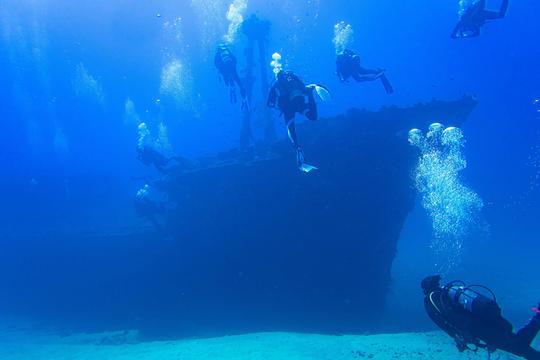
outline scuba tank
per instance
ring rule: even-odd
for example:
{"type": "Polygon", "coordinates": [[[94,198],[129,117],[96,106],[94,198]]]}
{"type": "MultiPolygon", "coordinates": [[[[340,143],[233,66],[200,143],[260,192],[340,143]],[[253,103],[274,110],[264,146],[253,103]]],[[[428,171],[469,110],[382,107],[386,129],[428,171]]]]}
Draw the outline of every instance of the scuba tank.
{"type": "Polygon", "coordinates": [[[452,282],[443,287],[443,288],[447,293],[452,305],[477,316],[484,319],[493,319],[501,316],[501,309],[498,305],[494,293],[487,287],[479,285],[468,285],[459,281],[452,282]],[[491,296],[491,298],[475,290],[475,288],[481,288],[487,291],[491,296]]]}
{"type": "Polygon", "coordinates": [[[294,102],[302,100],[303,101],[305,94],[305,90],[306,86],[300,79],[300,78],[290,71],[281,71],[278,76],[278,81],[283,92],[287,96],[289,101],[294,102]]]}

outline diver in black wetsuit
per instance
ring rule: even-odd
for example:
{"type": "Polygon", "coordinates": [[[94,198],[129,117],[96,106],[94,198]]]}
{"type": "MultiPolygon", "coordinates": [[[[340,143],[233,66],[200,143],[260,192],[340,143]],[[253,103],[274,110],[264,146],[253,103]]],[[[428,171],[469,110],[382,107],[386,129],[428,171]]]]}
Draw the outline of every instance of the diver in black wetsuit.
{"type": "Polygon", "coordinates": [[[360,57],[351,50],[347,49],[338,54],[336,59],[337,75],[342,82],[348,82],[348,79],[352,77],[357,82],[373,81],[380,79],[384,87],[387,94],[392,94],[394,90],[386,76],[385,70],[380,68],[375,70],[362,67],[360,57]]]}
{"type": "Polygon", "coordinates": [[[149,145],[137,146],[137,157],[144,165],[149,166],[153,165],[157,170],[163,174],[167,174],[168,172],[166,168],[169,163],[176,158],[168,158],[149,145]]]}
{"type": "Polygon", "coordinates": [[[514,334],[512,324],[502,317],[500,308],[494,297],[490,298],[479,293],[474,290],[478,286],[467,286],[462,282],[452,282],[444,286],[440,286],[440,276],[431,276],[424,279],[421,285],[425,296],[424,303],[427,314],[438,326],[455,340],[457,347],[460,352],[467,350],[476,351],[480,348],[486,349],[489,355],[497,350],[502,350],[524,358],[528,360],[540,360],[540,352],[531,347],[532,342],[540,330],[540,310],[533,308],[536,314],[525,327],[514,334]]]}
{"type": "Polygon", "coordinates": [[[477,0],[462,13],[459,21],[450,36],[455,39],[460,38],[470,38],[479,36],[481,32],[481,28],[487,21],[505,18],[508,7],[509,0],[502,0],[501,6],[499,11],[486,10],[486,0],[477,0]]]}
{"type": "Polygon", "coordinates": [[[215,65],[219,72],[223,81],[230,91],[230,99],[231,103],[237,103],[236,86],[240,89],[242,100],[242,108],[246,108],[247,104],[246,91],[239,77],[237,70],[237,60],[236,58],[227,45],[223,44],[218,46],[215,56],[215,65]]]}
{"type": "Polygon", "coordinates": [[[164,202],[157,201],[152,199],[150,195],[151,187],[147,184],[140,189],[138,191],[135,197],[134,205],[137,215],[148,220],[155,228],[157,230],[161,232],[164,230],[164,226],[158,219],[158,217],[164,215],[167,209],[164,202]]]}
{"type": "Polygon", "coordinates": [[[279,109],[284,117],[288,132],[289,137],[297,153],[297,163],[299,168],[307,173],[315,168],[310,166],[305,168],[304,155],[298,142],[295,123],[295,117],[296,113],[302,114],[312,121],[317,120],[318,116],[317,104],[315,103],[314,91],[320,92],[324,92],[329,95],[328,91],[323,87],[319,85],[312,85],[306,86],[299,77],[292,72],[282,70],[277,75],[276,80],[270,89],[267,104],[270,107],[279,109]]]}

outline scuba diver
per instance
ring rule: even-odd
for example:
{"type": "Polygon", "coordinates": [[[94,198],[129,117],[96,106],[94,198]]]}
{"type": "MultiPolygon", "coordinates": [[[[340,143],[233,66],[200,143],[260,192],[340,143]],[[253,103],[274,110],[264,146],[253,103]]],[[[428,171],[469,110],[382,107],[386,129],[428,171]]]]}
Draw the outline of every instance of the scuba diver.
{"type": "Polygon", "coordinates": [[[486,10],[486,0],[475,0],[466,8],[460,11],[460,19],[450,36],[454,39],[461,38],[470,38],[480,36],[481,28],[487,21],[501,19],[505,17],[508,7],[509,0],[502,0],[501,6],[499,11],[486,10]]]}
{"type": "Polygon", "coordinates": [[[143,145],[137,147],[137,157],[144,165],[149,166],[153,165],[158,171],[165,175],[169,174],[168,173],[168,169],[166,168],[170,162],[174,160],[179,161],[181,158],[174,157],[168,158],[155,149],[150,145],[143,145]]]}
{"type": "Polygon", "coordinates": [[[237,103],[236,86],[240,89],[240,93],[242,98],[242,109],[246,109],[248,105],[246,91],[241,81],[237,71],[237,59],[226,44],[220,44],[216,51],[214,63],[219,72],[224,83],[229,88],[230,102],[233,103],[237,103]]]}
{"type": "Polygon", "coordinates": [[[268,107],[279,109],[284,118],[287,128],[289,137],[297,153],[297,165],[300,170],[307,173],[318,168],[305,163],[304,154],[299,144],[296,131],[295,116],[297,112],[306,116],[309,120],[314,121],[318,119],[318,113],[316,101],[313,93],[316,92],[323,101],[329,100],[330,96],[329,92],[325,87],[315,84],[306,86],[299,77],[290,71],[279,70],[276,75],[276,80],[270,89],[267,102],[268,107]]]}
{"type": "Polygon", "coordinates": [[[159,232],[164,232],[164,225],[158,220],[158,216],[165,214],[167,209],[165,203],[161,201],[153,200],[150,193],[152,188],[146,183],[142,188],[137,191],[135,198],[134,205],[137,215],[148,220],[159,232]]]}
{"type": "Polygon", "coordinates": [[[425,297],[424,302],[426,312],[435,324],[454,339],[459,352],[470,350],[476,352],[479,348],[486,349],[489,356],[497,350],[505,351],[528,360],[540,360],[540,352],[531,347],[532,342],[540,330],[540,312],[539,308],[533,308],[535,315],[522,329],[514,333],[512,324],[502,317],[500,308],[492,291],[483,286],[473,285],[468,286],[460,281],[451,282],[441,287],[440,283],[441,277],[437,275],[426,277],[421,284],[425,297]],[[476,291],[480,287],[491,294],[491,298],[476,291]]]}
{"type": "Polygon", "coordinates": [[[380,79],[384,87],[387,94],[392,94],[394,90],[385,74],[386,70],[384,69],[367,69],[362,66],[360,57],[351,50],[345,49],[344,51],[338,54],[336,59],[337,75],[342,82],[348,82],[348,79],[352,77],[357,82],[373,81],[380,79]]]}

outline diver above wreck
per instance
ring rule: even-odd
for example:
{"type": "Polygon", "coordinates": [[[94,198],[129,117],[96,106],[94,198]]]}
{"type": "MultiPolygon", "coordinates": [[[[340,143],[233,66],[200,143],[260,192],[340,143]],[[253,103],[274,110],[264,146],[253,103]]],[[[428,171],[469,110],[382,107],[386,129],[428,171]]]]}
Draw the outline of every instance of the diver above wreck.
{"type": "Polygon", "coordinates": [[[304,154],[298,142],[295,119],[296,112],[302,114],[311,121],[317,120],[318,116],[318,110],[314,95],[314,91],[324,102],[330,99],[330,94],[326,88],[320,85],[314,84],[306,86],[298,76],[290,71],[284,71],[281,67],[281,55],[276,52],[273,56],[272,66],[276,75],[276,80],[270,89],[267,102],[268,107],[279,109],[284,118],[290,140],[297,153],[297,165],[300,170],[307,173],[318,168],[305,162],[304,154]]]}
{"type": "Polygon", "coordinates": [[[245,88],[238,74],[237,67],[237,60],[227,44],[220,44],[216,51],[214,63],[220,74],[220,78],[229,89],[229,97],[231,103],[237,103],[236,87],[239,88],[242,100],[242,109],[246,109],[248,105],[245,88]]]}
{"type": "Polygon", "coordinates": [[[348,79],[352,77],[356,82],[362,82],[380,80],[387,94],[393,94],[394,90],[386,75],[386,70],[381,68],[375,69],[370,69],[364,68],[361,64],[361,60],[359,56],[351,50],[347,49],[337,55],[336,60],[337,74],[341,82],[348,82],[348,79]]]}

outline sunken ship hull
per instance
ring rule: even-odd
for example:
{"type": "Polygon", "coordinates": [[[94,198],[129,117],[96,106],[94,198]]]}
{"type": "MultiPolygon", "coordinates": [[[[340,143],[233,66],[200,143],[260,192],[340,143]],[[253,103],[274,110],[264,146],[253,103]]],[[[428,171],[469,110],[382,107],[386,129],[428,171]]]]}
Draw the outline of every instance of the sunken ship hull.
{"type": "MultiPolygon", "coordinates": [[[[464,122],[476,105],[475,99],[465,98],[452,102],[435,101],[406,108],[386,108],[376,112],[352,110],[344,115],[301,125],[298,129],[308,161],[321,169],[306,175],[296,169],[294,152],[285,140],[276,144],[262,156],[243,157],[234,152],[199,161],[195,167],[176,172],[157,183],[175,205],[166,218],[164,229],[166,236],[149,227],[135,226],[123,232],[88,232],[83,234],[51,229],[26,236],[3,237],[3,251],[0,255],[0,281],[12,289],[0,298],[0,309],[12,314],[19,313],[53,323],[61,317],[63,324],[84,324],[98,330],[117,328],[138,328],[150,334],[220,335],[229,333],[278,330],[331,333],[340,332],[361,332],[376,329],[391,280],[391,269],[402,227],[415,202],[411,174],[419,154],[407,143],[407,131],[413,127],[424,128],[436,121],[456,126],[464,122]],[[26,279],[25,283],[14,283],[12,275],[26,279]]],[[[57,204],[54,216],[68,218],[83,202],[88,210],[99,209],[100,215],[115,218],[131,209],[112,200],[131,196],[113,179],[92,179],[88,177],[70,182],[73,188],[85,189],[71,202],[57,204]],[[90,191],[98,183],[102,190],[90,191]]],[[[28,218],[48,222],[52,210],[31,208],[35,195],[24,208],[28,218]]],[[[76,218],[95,219],[79,210],[76,218]]]]}
{"type": "Polygon", "coordinates": [[[339,331],[358,332],[375,327],[385,305],[385,298],[391,279],[391,268],[402,227],[414,204],[415,193],[411,183],[411,173],[419,155],[407,142],[407,131],[414,127],[424,128],[436,121],[457,126],[463,122],[475,105],[474,100],[466,98],[453,103],[433,102],[406,109],[388,108],[378,112],[352,110],[343,116],[304,124],[299,128],[306,156],[321,169],[305,175],[296,169],[294,152],[287,142],[278,143],[271,153],[275,155],[247,161],[239,161],[227,156],[209,166],[185,172],[164,184],[170,199],[177,204],[176,210],[170,214],[168,227],[178,243],[183,244],[176,281],[179,288],[186,289],[179,302],[185,311],[179,318],[207,319],[209,325],[217,319],[240,331],[252,330],[253,324],[258,324],[258,330],[285,329],[300,331],[332,332],[339,331]]]}

